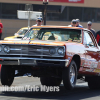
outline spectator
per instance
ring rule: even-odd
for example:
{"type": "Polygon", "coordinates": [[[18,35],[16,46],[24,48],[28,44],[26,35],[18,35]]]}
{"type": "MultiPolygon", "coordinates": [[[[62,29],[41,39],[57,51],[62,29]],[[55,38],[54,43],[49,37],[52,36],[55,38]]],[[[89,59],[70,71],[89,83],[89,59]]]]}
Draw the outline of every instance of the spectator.
{"type": "Polygon", "coordinates": [[[98,32],[97,30],[95,37],[99,46],[100,46],[100,29],[98,32]]]}
{"type": "Polygon", "coordinates": [[[2,25],[1,20],[0,21],[0,41],[1,39],[3,27],[3,23],[2,25]]]}
{"type": "Polygon", "coordinates": [[[71,21],[71,25],[67,25],[70,27],[76,27],[76,22],[78,22],[74,19],[71,21]]]}
{"type": "Polygon", "coordinates": [[[78,19],[76,19],[77,23],[76,22],[77,26],[75,27],[79,27],[83,28],[84,27],[80,24],[80,20],[78,19]]]}
{"type": "Polygon", "coordinates": [[[43,22],[43,21],[42,17],[38,17],[36,21],[37,24],[33,25],[34,26],[41,26],[43,22]]]}
{"type": "Polygon", "coordinates": [[[95,37],[96,37],[96,34],[94,29],[92,29],[92,22],[90,21],[88,21],[87,26],[88,29],[92,32],[95,37]]]}

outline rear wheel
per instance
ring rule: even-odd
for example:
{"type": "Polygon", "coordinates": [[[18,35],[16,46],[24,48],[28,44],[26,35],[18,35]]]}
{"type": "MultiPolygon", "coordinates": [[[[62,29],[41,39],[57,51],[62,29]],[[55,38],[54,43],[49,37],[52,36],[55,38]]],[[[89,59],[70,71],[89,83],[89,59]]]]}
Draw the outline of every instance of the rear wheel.
{"type": "Polygon", "coordinates": [[[1,84],[4,85],[11,86],[11,84],[12,84],[14,79],[15,71],[11,66],[3,65],[2,64],[1,71],[1,84]]]}
{"type": "Polygon", "coordinates": [[[68,67],[63,69],[62,76],[64,87],[68,90],[72,90],[75,86],[77,78],[77,67],[75,61],[72,60],[69,66],[68,67]]]}
{"type": "Polygon", "coordinates": [[[88,81],[88,85],[90,89],[100,89],[100,82],[96,82],[88,81]]]}
{"type": "Polygon", "coordinates": [[[40,81],[42,85],[51,86],[59,86],[61,83],[62,79],[60,78],[48,77],[40,77],[40,81]]]}
{"type": "Polygon", "coordinates": [[[1,67],[2,65],[0,63],[0,80],[1,78],[1,67]]]}
{"type": "Polygon", "coordinates": [[[89,88],[92,89],[100,89],[100,77],[96,76],[98,77],[88,77],[88,80],[87,80],[89,88]]]}

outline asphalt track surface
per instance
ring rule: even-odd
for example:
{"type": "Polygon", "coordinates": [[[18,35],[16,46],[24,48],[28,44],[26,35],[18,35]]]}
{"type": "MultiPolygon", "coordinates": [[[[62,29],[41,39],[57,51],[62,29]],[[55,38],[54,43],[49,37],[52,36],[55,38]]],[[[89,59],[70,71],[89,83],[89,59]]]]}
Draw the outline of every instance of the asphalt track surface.
{"type": "MultiPolygon", "coordinates": [[[[60,89],[59,90],[61,91],[57,92],[45,92],[37,91],[39,92],[34,91],[28,92],[30,91],[16,92],[12,91],[8,92],[0,91],[0,100],[41,100],[39,99],[44,100],[100,100],[100,90],[90,90],[88,87],[87,83],[83,81],[78,80],[77,83],[77,84],[74,90],[66,90],[63,85],[62,83],[60,87],[59,87],[60,89]]],[[[24,76],[26,77],[16,77],[12,85],[12,87],[17,86],[25,86],[27,85],[34,86],[32,85],[37,86],[41,86],[41,84],[39,78],[29,77],[24,76]]],[[[0,87],[2,87],[1,84],[0,87]]]]}

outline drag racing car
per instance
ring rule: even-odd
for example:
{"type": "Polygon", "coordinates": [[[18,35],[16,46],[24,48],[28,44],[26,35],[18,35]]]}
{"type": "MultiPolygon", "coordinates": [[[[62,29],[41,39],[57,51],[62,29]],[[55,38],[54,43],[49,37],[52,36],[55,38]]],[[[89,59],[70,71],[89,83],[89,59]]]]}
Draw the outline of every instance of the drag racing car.
{"type": "Polygon", "coordinates": [[[64,87],[69,90],[74,89],[77,79],[84,77],[85,77],[85,81],[88,82],[89,89],[100,88],[100,49],[94,36],[92,32],[87,29],[75,27],[59,26],[33,26],[36,28],[35,30],[32,26],[30,29],[25,35],[22,40],[16,41],[6,41],[4,40],[0,41],[0,60],[1,58],[0,63],[2,64],[1,69],[1,81],[2,85],[6,85],[11,86],[12,82],[13,84],[14,78],[16,76],[22,76],[26,73],[30,73],[34,77],[39,77],[42,85],[51,86],[59,86],[63,80],[64,87]],[[18,73],[15,75],[15,70],[18,70],[18,73]]]}
{"type": "Polygon", "coordinates": [[[24,27],[20,29],[17,31],[18,32],[14,34],[14,36],[5,37],[4,40],[21,40],[22,38],[28,30],[28,27],[24,27]]]}

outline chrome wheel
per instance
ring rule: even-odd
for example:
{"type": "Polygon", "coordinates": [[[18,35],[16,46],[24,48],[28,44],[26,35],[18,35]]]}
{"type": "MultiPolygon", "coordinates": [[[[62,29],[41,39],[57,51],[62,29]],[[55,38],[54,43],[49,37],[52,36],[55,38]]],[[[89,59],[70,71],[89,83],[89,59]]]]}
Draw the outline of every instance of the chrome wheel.
{"type": "Polygon", "coordinates": [[[73,65],[72,65],[70,69],[70,80],[71,84],[73,84],[75,80],[75,69],[73,65]]]}
{"type": "Polygon", "coordinates": [[[75,89],[74,88],[76,83],[77,77],[77,66],[74,60],[72,60],[69,66],[63,69],[62,74],[63,83],[65,88],[69,90],[75,89]]]}

